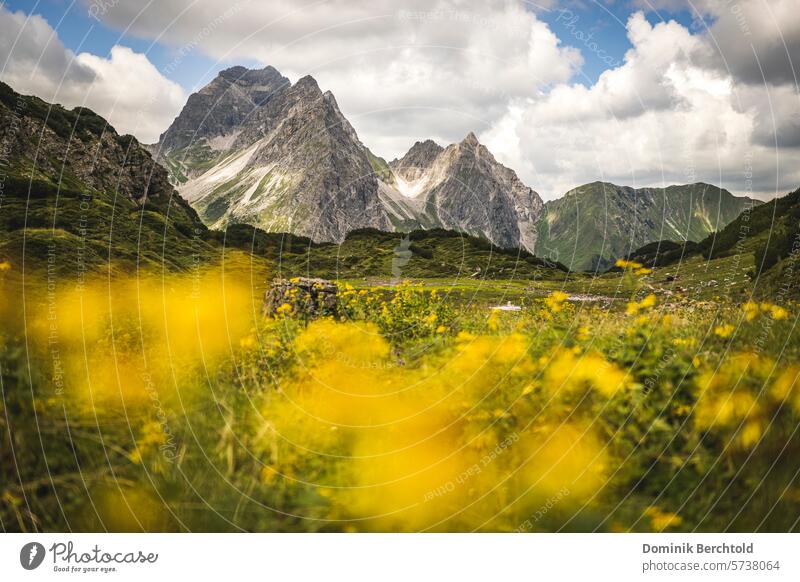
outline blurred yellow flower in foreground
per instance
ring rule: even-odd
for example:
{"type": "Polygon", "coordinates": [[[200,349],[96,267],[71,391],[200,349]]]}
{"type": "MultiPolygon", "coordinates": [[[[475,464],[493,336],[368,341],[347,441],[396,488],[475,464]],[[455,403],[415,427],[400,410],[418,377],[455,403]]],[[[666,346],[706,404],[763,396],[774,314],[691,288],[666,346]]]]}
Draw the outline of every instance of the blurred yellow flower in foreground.
{"type": "Polygon", "coordinates": [[[723,325],[714,327],[714,333],[718,336],[724,338],[730,337],[735,330],[734,325],[728,324],[723,325]]]}
{"type": "Polygon", "coordinates": [[[639,302],[629,302],[627,306],[626,313],[629,315],[633,315],[637,314],[641,311],[649,309],[655,306],[657,302],[656,296],[653,293],[649,294],[639,302]]]}
{"type": "Polygon", "coordinates": [[[615,266],[620,268],[633,270],[638,269],[643,269],[643,264],[633,261],[629,261],[621,258],[616,260],[615,266]]]}
{"type": "Polygon", "coordinates": [[[587,354],[579,355],[567,350],[560,350],[543,372],[544,384],[549,391],[556,392],[562,391],[571,392],[590,387],[606,397],[610,397],[627,385],[625,372],[615,365],[607,361],[601,354],[592,352],[587,354]]]}
{"type": "Polygon", "coordinates": [[[774,320],[784,320],[788,318],[788,314],[787,310],[779,306],[775,305],[769,305],[769,312],[771,316],[774,320]]]}
{"type": "Polygon", "coordinates": [[[747,321],[751,321],[759,315],[760,311],[758,303],[751,301],[747,301],[742,307],[745,313],[745,317],[747,321]]]}
{"type": "Polygon", "coordinates": [[[659,532],[669,528],[679,526],[683,521],[681,517],[676,514],[670,512],[666,512],[655,506],[650,506],[645,511],[645,515],[650,518],[651,524],[653,531],[659,532]]]}
{"type": "Polygon", "coordinates": [[[780,306],[766,302],[759,303],[752,301],[747,301],[742,307],[744,311],[746,320],[751,321],[755,319],[759,314],[763,313],[768,315],[774,320],[786,320],[789,315],[788,311],[784,308],[780,306]]]}
{"type": "Polygon", "coordinates": [[[796,412],[800,414],[800,366],[794,365],[788,367],[778,376],[771,389],[771,395],[780,402],[786,402],[791,405],[796,412]]]}
{"type": "Polygon", "coordinates": [[[565,302],[568,300],[569,296],[565,293],[561,291],[554,291],[545,299],[545,303],[552,313],[558,313],[562,311],[564,307],[565,302]]]}

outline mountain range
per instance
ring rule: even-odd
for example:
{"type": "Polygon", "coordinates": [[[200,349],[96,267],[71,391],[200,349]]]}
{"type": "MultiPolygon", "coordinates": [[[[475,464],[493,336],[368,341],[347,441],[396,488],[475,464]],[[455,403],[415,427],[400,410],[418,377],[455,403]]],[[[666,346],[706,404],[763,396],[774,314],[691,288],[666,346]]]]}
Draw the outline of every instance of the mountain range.
{"type": "MultiPolygon", "coordinates": [[[[352,147],[348,153],[369,164],[361,193],[369,193],[380,211],[373,215],[343,212],[337,228],[347,233],[320,243],[293,233],[269,233],[233,218],[224,230],[209,230],[193,207],[174,189],[172,181],[184,186],[208,173],[197,160],[188,163],[174,152],[204,154],[208,169],[240,154],[233,144],[223,154],[215,149],[232,128],[240,128],[253,113],[251,103],[264,102],[269,93],[260,82],[250,82],[249,98],[230,101],[227,117],[213,118],[209,130],[195,118],[166,138],[174,157],[158,157],[172,169],[170,173],[150,155],[157,147],[141,145],[133,136],[119,134],[102,117],[83,107],[68,109],[19,93],[0,82],[0,208],[0,261],[80,277],[102,268],[117,272],[148,268],[186,271],[219,260],[227,248],[239,249],[280,273],[385,278],[395,276],[395,264],[401,258],[406,276],[547,277],[558,279],[567,268],[604,269],[622,255],[648,265],[669,267],[697,254],[703,260],[755,264],[750,276],[763,280],[765,289],[795,288],[800,190],[762,205],[706,184],[634,189],[598,182],[575,189],[559,200],[544,203],[470,134],[462,142],[443,147],[430,140],[416,143],[404,157],[387,162],[356,141],[349,125],[345,135],[352,147]],[[369,222],[377,214],[379,226],[357,227],[357,222],[369,222]],[[536,256],[525,250],[526,244],[534,245],[536,256]]],[[[308,178],[324,203],[340,194],[325,181],[336,177],[330,168],[344,162],[341,154],[317,162],[328,173],[320,183],[308,178]]],[[[297,143],[292,143],[279,167],[297,167],[297,143]]],[[[338,116],[331,97],[318,104],[322,113],[338,116]]],[[[331,129],[326,139],[343,135],[331,129]]],[[[316,94],[313,79],[304,83],[316,94]]],[[[274,72],[276,84],[287,84],[274,72]]]]}
{"type": "Polygon", "coordinates": [[[437,228],[452,230],[483,238],[500,248],[519,248],[562,263],[575,270],[605,270],[618,258],[647,243],[660,240],[698,241],[725,226],[755,201],[706,184],[677,185],[666,188],[632,188],[597,182],[576,188],[558,199],[544,203],[537,192],[522,182],[513,170],[503,166],[471,132],[461,142],[443,146],[431,140],[418,141],[400,158],[388,161],[368,150],[341,111],[331,91],[323,92],[313,78],[307,75],[293,84],[271,66],[255,71],[239,66],[223,70],[211,83],[190,96],[184,108],[156,144],[148,147],[169,171],[178,190],[211,229],[242,222],[272,232],[287,232],[308,237],[315,242],[342,242],[349,231],[366,228],[399,232],[437,228]]]}
{"type": "MultiPolygon", "coordinates": [[[[38,190],[64,195],[91,192],[96,206],[109,205],[117,221],[121,212],[140,216],[141,228],[130,233],[131,240],[168,235],[190,237],[196,230],[244,223],[271,232],[285,232],[308,237],[312,242],[342,242],[350,232],[362,229],[407,232],[420,229],[446,229],[478,237],[502,249],[516,248],[562,263],[574,270],[605,269],[616,259],[645,244],[659,240],[698,241],[719,230],[755,202],[705,184],[635,189],[597,182],[578,188],[547,204],[470,133],[459,143],[442,146],[431,140],[416,142],[404,156],[388,162],[372,152],[361,142],[330,92],[323,92],[310,75],[292,83],[271,66],[258,70],[235,67],[222,71],[211,83],[193,95],[156,145],[142,146],[133,137],[119,135],[100,117],[87,109],[67,110],[32,97],[20,96],[5,84],[0,89],[0,112],[7,149],[13,160],[6,193],[38,190]]],[[[30,207],[23,225],[13,211],[4,213],[8,229],[27,227],[35,240],[35,227],[52,227],[53,209],[30,207]]],[[[99,214],[94,226],[101,241],[110,222],[99,214]]],[[[98,242],[92,250],[100,257],[111,248],[98,242]]],[[[75,235],[75,226],[67,223],[58,233],[75,235]]],[[[126,229],[114,228],[113,236],[125,236],[126,229]]]]}
{"type": "MultiPolygon", "coordinates": [[[[243,223],[229,224],[225,230],[209,230],[186,200],[177,193],[166,170],[134,136],[119,134],[105,119],[83,106],[70,109],[15,92],[10,86],[0,82],[0,263],[5,279],[30,276],[57,280],[60,284],[73,285],[88,277],[124,275],[141,272],[197,272],[233,253],[225,262],[235,266],[240,252],[248,269],[264,269],[273,276],[372,277],[382,280],[396,276],[399,267],[405,276],[461,277],[476,274],[497,278],[517,276],[562,280],[567,270],[562,266],[516,249],[502,250],[483,239],[441,229],[420,230],[405,234],[371,228],[350,230],[339,245],[287,233],[270,233],[243,223]]],[[[176,132],[174,147],[190,145],[195,130],[187,129],[183,136],[176,132]]]]}

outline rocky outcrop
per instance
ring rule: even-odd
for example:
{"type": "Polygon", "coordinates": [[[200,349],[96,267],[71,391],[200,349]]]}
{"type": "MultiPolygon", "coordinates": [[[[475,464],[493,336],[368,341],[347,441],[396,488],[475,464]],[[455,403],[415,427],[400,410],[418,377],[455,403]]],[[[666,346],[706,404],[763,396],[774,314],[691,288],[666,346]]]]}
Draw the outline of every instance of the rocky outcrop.
{"type": "Polygon", "coordinates": [[[307,319],[339,315],[338,288],[335,283],[324,279],[298,277],[290,279],[275,279],[265,293],[262,312],[266,316],[292,316],[307,319]]]}
{"type": "Polygon", "coordinates": [[[78,276],[97,268],[109,266],[116,272],[124,266],[134,269],[182,270],[196,267],[198,258],[213,251],[204,239],[206,230],[196,213],[171,185],[167,172],[133,136],[119,134],[103,118],[86,108],[69,109],[16,93],[7,85],[0,83],[0,164],[2,168],[0,227],[0,252],[3,258],[17,264],[26,260],[32,265],[45,265],[68,277],[78,276]]]}
{"type": "Polygon", "coordinates": [[[171,198],[175,193],[167,172],[132,135],[120,135],[103,118],[86,108],[65,109],[59,106],[49,104],[35,97],[18,95],[5,83],[0,83],[0,139],[3,145],[4,158],[13,160],[13,174],[26,175],[34,180],[48,180],[64,188],[79,191],[96,191],[121,195],[139,204],[171,198]]]}

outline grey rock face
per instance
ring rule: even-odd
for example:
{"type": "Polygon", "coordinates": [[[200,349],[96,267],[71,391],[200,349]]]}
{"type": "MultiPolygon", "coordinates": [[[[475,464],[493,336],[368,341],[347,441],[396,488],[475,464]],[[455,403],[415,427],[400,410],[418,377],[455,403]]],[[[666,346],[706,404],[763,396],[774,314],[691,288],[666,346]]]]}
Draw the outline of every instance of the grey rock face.
{"type": "Polygon", "coordinates": [[[434,227],[452,229],[483,237],[499,246],[533,248],[542,202],[537,193],[523,184],[513,171],[499,164],[471,132],[462,142],[444,148],[429,139],[415,144],[404,157],[388,164],[365,148],[330,92],[323,93],[312,76],[304,77],[292,85],[272,67],[257,71],[236,67],[224,71],[204,89],[192,96],[156,148],[182,194],[193,206],[207,225],[218,228],[230,223],[246,223],[275,232],[290,232],[307,236],[317,242],[341,242],[349,231],[368,227],[383,230],[405,230],[434,227]]]}
{"type": "MultiPolygon", "coordinates": [[[[6,156],[14,162],[14,169],[30,173],[35,167],[34,178],[53,180],[65,188],[94,190],[121,195],[139,204],[151,200],[170,197],[175,193],[166,171],[135,138],[129,135],[119,135],[104,119],[87,109],[76,108],[70,111],[46,104],[51,111],[52,119],[30,114],[33,104],[42,102],[33,97],[20,97],[30,104],[19,114],[5,104],[0,103],[0,136],[6,156]],[[58,126],[54,120],[69,116],[69,120],[58,126]]],[[[3,89],[14,95],[10,88],[4,85],[3,89]]]]}
{"type": "Polygon", "coordinates": [[[390,161],[390,166],[393,172],[409,182],[417,179],[429,169],[437,157],[444,149],[438,144],[431,140],[426,140],[422,142],[416,142],[406,154],[401,159],[390,161]]]}
{"type": "MultiPolygon", "coordinates": [[[[179,186],[180,193],[189,200],[207,224],[216,228],[232,222],[252,224],[268,231],[295,233],[310,237],[315,241],[341,241],[350,230],[367,227],[388,230],[390,225],[378,196],[378,185],[365,150],[352,127],[342,114],[332,94],[322,92],[314,79],[307,75],[293,85],[284,84],[273,90],[282,80],[271,73],[252,78],[238,70],[224,73],[203,91],[214,94],[233,77],[252,80],[243,103],[249,103],[249,113],[224,120],[200,140],[177,150],[169,150],[169,138],[162,146],[166,164],[187,177],[179,186]]],[[[172,126],[181,127],[191,125],[201,113],[185,110],[172,126]]],[[[232,100],[243,96],[238,83],[234,83],[232,100]]]]}
{"type": "Polygon", "coordinates": [[[250,70],[244,67],[238,66],[224,70],[210,83],[198,92],[192,94],[181,112],[168,129],[160,136],[159,145],[161,150],[168,152],[179,150],[203,139],[208,140],[230,134],[246,121],[249,116],[289,85],[289,81],[271,66],[260,70],[250,70]]]}
{"type": "Polygon", "coordinates": [[[404,198],[393,197],[394,202],[405,201],[410,214],[424,227],[437,227],[455,230],[486,238],[495,245],[506,248],[521,247],[532,251],[536,241],[536,224],[542,212],[543,202],[537,193],[522,183],[513,171],[499,163],[484,145],[479,143],[475,135],[470,132],[462,142],[443,148],[431,141],[417,142],[403,158],[393,161],[390,165],[395,174],[395,188],[404,198]]]}

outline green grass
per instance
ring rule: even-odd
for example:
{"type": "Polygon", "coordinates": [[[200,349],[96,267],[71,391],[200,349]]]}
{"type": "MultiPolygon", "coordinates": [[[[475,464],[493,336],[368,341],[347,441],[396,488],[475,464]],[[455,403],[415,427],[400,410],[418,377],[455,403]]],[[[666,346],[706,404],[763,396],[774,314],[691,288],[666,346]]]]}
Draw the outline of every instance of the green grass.
{"type": "Polygon", "coordinates": [[[342,282],[343,321],[305,323],[295,312],[275,319],[261,317],[260,300],[272,266],[239,249],[228,249],[217,268],[205,268],[195,297],[193,276],[182,274],[94,275],[78,294],[67,279],[60,279],[53,299],[41,280],[28,280],[24,300],[15,268],[0,276],[1,364],[4,410],[0,417],[0,469],[3,473],[0,518],[7,531],[390,531],[723,531],[797,531],[798,504],[795,457],[799,450],[796,403],[780,385],[797,369],[800,347],[794,327],[797,305],[789,306],[789,318],[773,320],[766,312],[747,322],[738,303],[661,295],[654,305],[626,314],[628,296],[612,303],[574,303],[548,295],[554,287],[624,289],[640,298],[663,272],[641,277],[617,274],[541,281],[429,279],[396,287],[382,280],[342,282]],[[717,420],[713,412],[733,394],[754,404],[733,409],[734,422],[717,420]],[[507,296],[525,307],[519,312],[495,312],[487,308],[507,296]],[[494,459],[465,483],[458,476],[487,455],[494,459]],[[428,499],[429,492],[451,481],[458,483],[449,494],[428,499]],[[531,517],[560,491],[559,501],[540,519],[531,517]],[[144,366],[158,391],[156,403],[139,369],[144,366]],[[56,321],[58,344],[49,344],[49,321],[56,321]],[[37,455],[10,455],[9,435],[18,451],[37,451],[37,455]],[[57,319],[47,319],[54,300],[57,319]]]}

